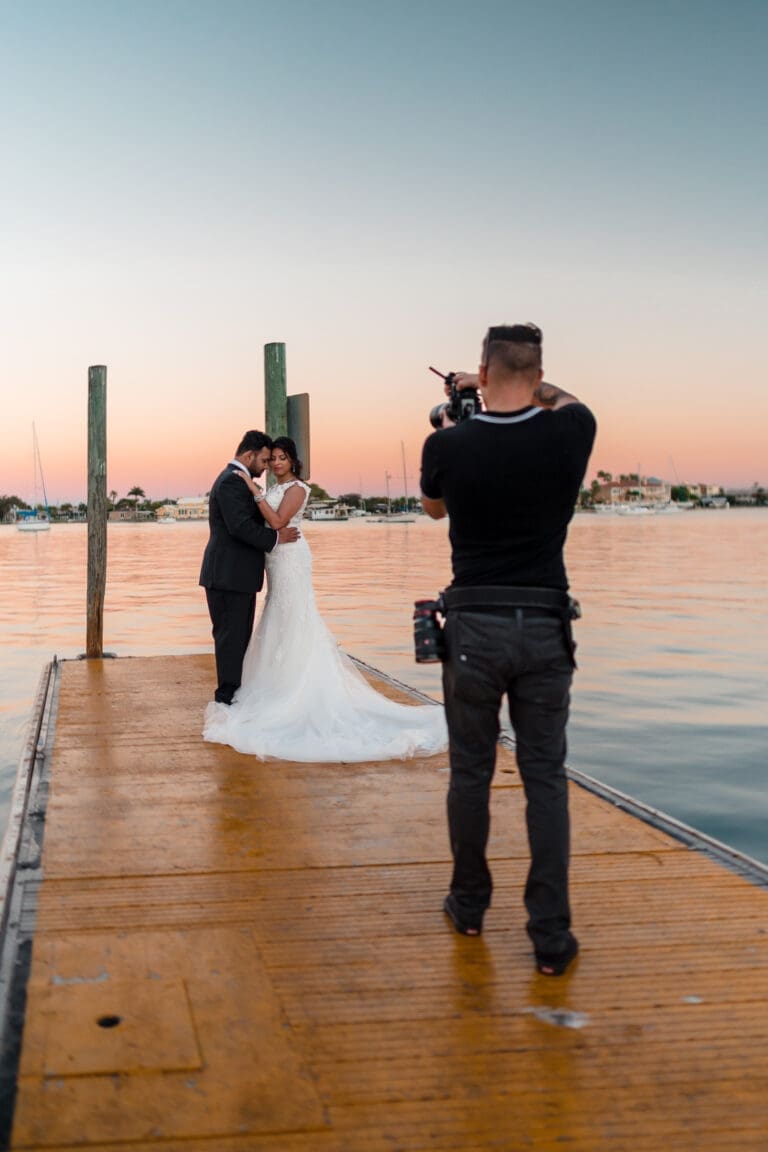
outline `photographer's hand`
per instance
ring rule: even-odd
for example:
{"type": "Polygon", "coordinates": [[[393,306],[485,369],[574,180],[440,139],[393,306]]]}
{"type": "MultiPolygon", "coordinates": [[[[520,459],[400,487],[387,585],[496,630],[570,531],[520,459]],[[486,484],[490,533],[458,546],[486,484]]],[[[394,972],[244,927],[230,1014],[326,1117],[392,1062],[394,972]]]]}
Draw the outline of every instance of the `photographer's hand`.
{"type": "MultiPolygon", "coordinates": [[[[460,390],[472,388],[477,389],[479,386],[479,378],[476,373],[456,372],[454,375],[455,386],[460,390]]],[[[450,389],[446,385],[446,394],[450,395],[450,389]]]]}

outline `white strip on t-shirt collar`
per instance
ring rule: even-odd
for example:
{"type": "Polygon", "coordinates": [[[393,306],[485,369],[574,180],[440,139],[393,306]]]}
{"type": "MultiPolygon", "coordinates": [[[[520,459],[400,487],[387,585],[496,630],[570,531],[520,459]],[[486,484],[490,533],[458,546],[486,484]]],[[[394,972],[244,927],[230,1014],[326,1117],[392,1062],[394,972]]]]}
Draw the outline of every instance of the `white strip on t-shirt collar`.
{"type": "Polygon", "coordinates": [[[531,419],[546,409],[534,406],[520,413],[500,414],[494,414],[483,412],[475,414],[471,419],[485,422],[501,424],[522,422],[531,419]]]}

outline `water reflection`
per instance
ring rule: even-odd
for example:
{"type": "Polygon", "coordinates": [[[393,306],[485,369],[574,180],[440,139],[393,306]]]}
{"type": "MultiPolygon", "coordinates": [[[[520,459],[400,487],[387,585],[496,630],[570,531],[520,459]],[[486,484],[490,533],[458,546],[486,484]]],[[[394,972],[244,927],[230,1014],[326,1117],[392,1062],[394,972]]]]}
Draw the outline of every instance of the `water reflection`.
{"type": "MultiPolygon", "coordinates": [[[[633,519],[577,516],[567,545],[571,584],[583,606],[568,760],[577,767],[767,861],[764,830],[768,813],[765,754],[767,730],[768,636],[768,511],[730,510],[633,519]]],[[[352,653],[437,698],[441,695],[439,667],[412,662],[411,616],[412,600],[436,593],[450,578],[446,525],[419,518],[414,524],[312,523],[304,527],[313,551],[319,606],[340,643],[352,653]]],[[[86,527],[58,524],[47,534],[25,534],[0,526],[0,551],[5,593],[0,609],[0,810],[7,807],[28,714],[43,664],[53,655],[76,656],[85,643],[86,527]]],[[[126,655],[210,651],[210,627],[197,575],[208,528],[204,523],[174,526],[110,524],[104,648],[126,655]]]]}

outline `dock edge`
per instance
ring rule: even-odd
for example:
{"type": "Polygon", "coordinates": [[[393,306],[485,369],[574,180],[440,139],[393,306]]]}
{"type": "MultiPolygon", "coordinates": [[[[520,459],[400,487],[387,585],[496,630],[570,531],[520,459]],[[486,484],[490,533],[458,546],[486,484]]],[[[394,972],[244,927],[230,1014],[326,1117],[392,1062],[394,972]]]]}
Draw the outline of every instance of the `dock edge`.
{"type": "MultiPolygon", "coordinates": [[[[628,795],[571,766],[566,765],[567,777],[580,787],[691,848],[702,853],[759,886],[768,888],[768,866],[753,858],[666,813],[628,795]]],[[[424,703],[440,703],[424,693],[355,657],[349,658],[362,671],[385,681],[424,703]]],[[[509,733],[502,732],[498,743],[515,753],[515,740],[509,733]]]]}
{"type": "Polygon", "coordinates": [[[60,682],[60,663],[55,655],[42,671],[15,782],[8,823],[0,852],[0,1149],[8,1146],[13,1115],[34,930],[37,895],[41,880],[42,849],[56,706],[60,682]]]}

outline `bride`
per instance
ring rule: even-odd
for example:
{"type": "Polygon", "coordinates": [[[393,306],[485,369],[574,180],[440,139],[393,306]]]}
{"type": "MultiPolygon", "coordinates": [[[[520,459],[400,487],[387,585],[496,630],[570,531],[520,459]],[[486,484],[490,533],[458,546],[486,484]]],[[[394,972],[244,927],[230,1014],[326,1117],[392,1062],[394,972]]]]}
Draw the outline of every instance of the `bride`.
{"type": "MultiPolygon", "coordinates": [[[[356,762],[429,755],[447,748],[447,730],[442,706],[397,704],[376,691],[342,652],[318,613],[312,583],[312,558],[306,540],[301,536],[296,543],[280,545],[266,555],[268,592],[263,612],[246,652],[241,685],[230,707],[210,703],[206,711],[204,738],[262,758],[309,762],[356,762]]],[[[289,524],[299,526],[311,489],[301,478],[301,466],[294,441],[286,436],[275,439],[269,467],[278,482],[264,495],[254,481],[242,474],[269,525],[276,529],[289,524]]]]}

